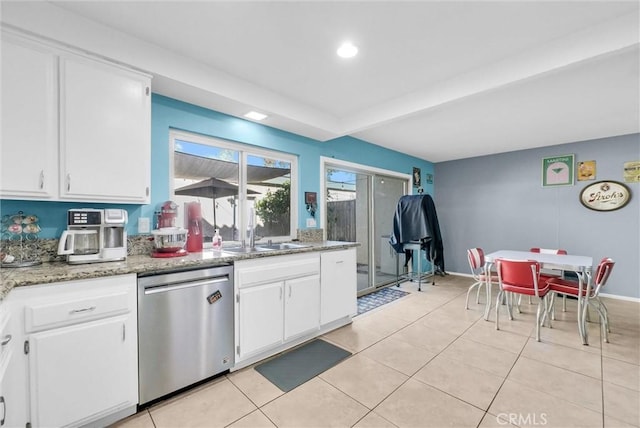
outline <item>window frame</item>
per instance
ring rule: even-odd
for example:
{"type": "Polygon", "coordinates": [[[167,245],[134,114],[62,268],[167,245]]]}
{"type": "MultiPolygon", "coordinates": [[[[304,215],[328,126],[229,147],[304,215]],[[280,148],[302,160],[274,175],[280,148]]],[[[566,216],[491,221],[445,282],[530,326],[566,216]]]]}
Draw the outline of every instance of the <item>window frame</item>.
{"type": "Polygon", "coordinates": [[[231,140],[174,129],[169,129],[169,192],[170,198],[175,198],[175,182],[174,159],[176,140],[180,140],[213,147],[232,150],[238,152],[239,175],[238,180],[238,219],[239,241],[226,241],[240,245],[245,235],[241,231],[246,231],[248,226],[248,212],[249,202],[247,196],[247,160],[249,155],[267,158],[272,158],[290,163],[290,226],[289,235],[263,237],[275,242],[288,241],[296,238],[298,225],[298,156],[294,154],[265,148],[245,143],[236,142],[231,140]]]}

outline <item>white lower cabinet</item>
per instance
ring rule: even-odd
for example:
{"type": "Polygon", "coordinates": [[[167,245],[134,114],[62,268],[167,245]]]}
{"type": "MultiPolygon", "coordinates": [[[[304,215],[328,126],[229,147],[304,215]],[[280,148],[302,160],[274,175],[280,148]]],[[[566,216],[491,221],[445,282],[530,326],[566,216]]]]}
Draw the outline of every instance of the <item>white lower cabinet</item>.
{"type": "Polygon", "coordinates": [[[129,316],[125,315],[34,334],[29,337],[29,360],[31,415],[32,426],[65,426],[84,419],[88,416],[99,414],[107,409],[114,409],[122,405],[126,405],[129,397],[120,393],[119,388],[131,384],[131,380],[136,374],[129,362],[131,355],[126,337],[129,316]],[[63,384],[65,394],[58,394],[63,384]]]}
{"type": "Polygon", "coordinates": [[[234,270],[236,293],[235,319],[236,357],[235,370],[256,362],[317,336],[351,322],[351,318],[357,311],[357,288],[355,248],[343,250],[277,256],[236,262],[234,270]]]}
{"type": "Polygon", "coordinates": [[[236,279],[236,363],[258,356],[263,357],[287,342],[309,332],[318,331],[320,323],[320,302],[319,253],[279,256],[236,262],[234,275],[236,279]]]}
{"type": "Polygon", "coordinates": [[[123,275],[112,277],[20,288],[12,291],[8,300],[14,318],[24,322],[15,329],[23,350],[12,359],[6,395],[12,401],[12,412],[8,414],[8,426],[56,427],[85,425],[90,423],[105,425],[135,412],[138,401],[136,275],[123,275]]]}
{"type": "Polygon", "coordinates": [[[319,330],[320,321],[320,278],[317,274],[300,278],[292,279],[285,282],[284,287],[285,296],[284,317],[284,340],[286,341],[306,333],[319,330]]]}
{"type": "Polygon", "coordinates": [[[282,330],[284,317],[283,308],[283,282],[278,282],[239,289],[239,301],[237,307],[240,331],[237,352],[240,358],[280,345],[283,340],[282,330]]]}
{"type": "Polygon", "coordinates": [[[346,250],[330,251],[321,253],[321,323],[324,325],[342,318],[355,315],[357,312],[357,282],[356,259],[356,248],[351,248],[346,250]]]}

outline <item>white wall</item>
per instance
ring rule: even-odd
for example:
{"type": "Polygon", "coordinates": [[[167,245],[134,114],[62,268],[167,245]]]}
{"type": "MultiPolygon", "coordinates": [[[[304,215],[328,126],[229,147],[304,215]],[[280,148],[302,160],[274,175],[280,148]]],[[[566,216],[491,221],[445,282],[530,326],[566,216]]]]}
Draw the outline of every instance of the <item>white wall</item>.
{"type": "Polygon", "coordinates": [[[640,298],[640,183],[626,183],[631,190],[631,200],[624,208],[609,212],[600,212],[587,209],[579,201],[580,190],[595,181],[578,181],[572,186],[543,188],[541,184],[542,158],[575,153],[575,161],[595,160],[597,169],[596,181],[603,180],[623,181],[623,162],[640,160],[640,133],[542,148],[439,163],[435,165],[435,199],[444,245],[445,266],[447,271],[469,273],[466,250],[472,247],[482,247],[487,252],[503,249],[525,250],[531,247],[562,248],[573,254],[592,256],[596,264],[602,257],[612,257],[616,262],[615,268],[603,293],[612,294],[636,299],[640,298]]]}

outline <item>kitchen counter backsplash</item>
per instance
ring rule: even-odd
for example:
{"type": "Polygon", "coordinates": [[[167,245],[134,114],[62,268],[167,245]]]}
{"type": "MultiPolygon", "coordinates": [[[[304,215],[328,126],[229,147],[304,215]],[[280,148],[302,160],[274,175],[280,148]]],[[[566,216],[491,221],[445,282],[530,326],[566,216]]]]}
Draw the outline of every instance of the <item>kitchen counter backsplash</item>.
{"type": "MultiPolygon", "coordinates": [[[[18,241],[4,240],[0,241],[0,247],[3,253],[13,255],[17,258],[21,255],[24,260],[38,260],[45,263],[66,261],[66,257],[57,254],[59,239],[39,239],[25,244],[18,241]]],[[[136,255],[150,255],[153,249],[152,235],[136,235],[134,236],[129,236],[127,240],[128,244],[127,253],[129,256],[136,255]]]]}
{"type": "MultiPolygon", "coordinates": [[[[66,257],[57,254],[58,245],[59,239],[39,239],[24,245],[18,241],[4,240],[0,241],[0,248],[3,253],[14,255],[21,255],[24,260],[38,260],[44,263],[57,262],[62,262],[66,261],[66,257]]],[[[153,246],[152,235],[130,235],[127,240],[128,244],[127,251],[128,256],[141,255],[149,255],[153,250],[153,246]]],[[[323,229],[297,229],[297,239],[301,242],[323,242],[323,229]]]]}
{"type": "Polygon", "coordinates": [[[299,241],[304,242],[319,242],[323,241],[324,230],[319,228],[317,229],[297,229],[297,237],[299,241]]]}

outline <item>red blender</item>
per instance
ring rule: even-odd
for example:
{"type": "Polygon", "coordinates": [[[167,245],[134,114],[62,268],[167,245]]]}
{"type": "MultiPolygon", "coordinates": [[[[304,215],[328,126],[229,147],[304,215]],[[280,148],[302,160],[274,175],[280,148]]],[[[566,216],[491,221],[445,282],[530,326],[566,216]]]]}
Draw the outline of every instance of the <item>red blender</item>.
{"type": "Polygon", "coordinates": [[[203,248],[202,219],[201,206],[199,202],[186,203],[187,211],[187,227],[188,231],[186,247],[188,252],[201,252],[203,248]]]}

